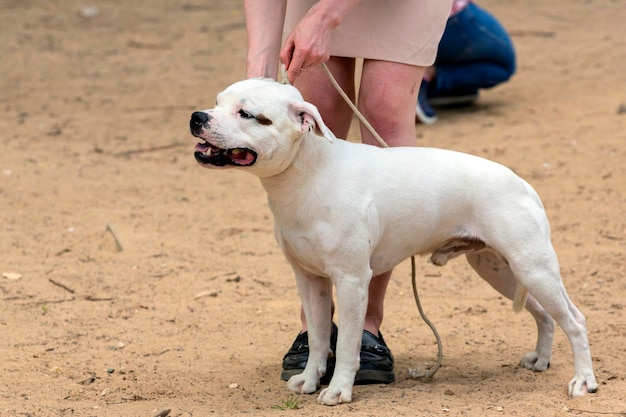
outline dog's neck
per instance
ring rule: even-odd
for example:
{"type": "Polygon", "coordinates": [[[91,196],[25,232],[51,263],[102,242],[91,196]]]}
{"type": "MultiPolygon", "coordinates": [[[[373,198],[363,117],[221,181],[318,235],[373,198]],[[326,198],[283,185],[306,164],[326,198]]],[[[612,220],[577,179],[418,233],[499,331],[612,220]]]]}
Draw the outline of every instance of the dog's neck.
{"type": "MultiPolygon", "coordinates": [[[[326,162],[329,157],[335,143],[330,143],[313,132],[306,132],[298,140],[300,142],[296,153],[291,162],[284,170],[277,174],[272,176],[260,178],[262,184],[267,193],[271,205],[279,205],[282,207],[288,207],[298,203],[302,195],[307,193],[307,189],[315,182],[315,178],[321,171],[325,170],[326,162]]],[[[341,141],[333,136],[333,142],[341,141]]]]}

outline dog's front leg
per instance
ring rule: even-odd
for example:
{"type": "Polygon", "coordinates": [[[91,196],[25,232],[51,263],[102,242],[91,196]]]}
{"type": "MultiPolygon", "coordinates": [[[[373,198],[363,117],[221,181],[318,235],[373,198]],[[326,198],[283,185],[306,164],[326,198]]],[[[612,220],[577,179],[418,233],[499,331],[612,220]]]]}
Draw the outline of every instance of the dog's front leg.
{"type": "Polygon", "coordinates": [[[338,318],[339,326],[336,354],[336,362],[334,374],[328,387],[320,392],[318,399],[319,403],[326,405],[334,405],[352,401],[352,390],[356,374],[360,365],[360,347],[367,304],[368,286],[371,275],[371,270],[366,278],[355,276],[344,276],[336,281],[338,318]]]}
{"type": "Polygon", "coordinates": [[[329,279],[311,275],[294,266],[294,270],[302,304],[307,323],[309,350],[309,357],[304,371],[300,374],[292,376],[288,382],[288,388],[299,393],[311,394],[317,390],[320,378],[326,373],[328,356],[331,352],[330,347],[330,341],[332,321],[331,312],[331,303],[332,287],[329,279]]]}

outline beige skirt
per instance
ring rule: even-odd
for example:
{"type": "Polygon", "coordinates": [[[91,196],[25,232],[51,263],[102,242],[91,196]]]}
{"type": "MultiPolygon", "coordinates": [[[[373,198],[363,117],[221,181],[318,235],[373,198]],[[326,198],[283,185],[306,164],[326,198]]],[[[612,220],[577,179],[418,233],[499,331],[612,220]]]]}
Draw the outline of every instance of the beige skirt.
{"type": "MultiPolygon", "coordinates": [[[[433,64],[436,56],[438,45],[451,9],[452,0],[362,0],[346,17],[331,35],[331,55],[336,56],[383,60],[419,66],[429,66],[433,64]]],[[[285,39],[299,21],[318,0],[288,0],[283,37],[285,39]]]]}

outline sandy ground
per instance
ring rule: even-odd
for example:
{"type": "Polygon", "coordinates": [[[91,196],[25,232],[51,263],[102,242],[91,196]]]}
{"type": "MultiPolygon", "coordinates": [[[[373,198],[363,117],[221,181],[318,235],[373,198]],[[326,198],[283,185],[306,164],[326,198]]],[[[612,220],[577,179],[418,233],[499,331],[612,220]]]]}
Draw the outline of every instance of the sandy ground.
{"type": "Polygon", "coordinates": [[[1,0],[0,5],[0,274],[0,416],[151,416],[170,408],[169,416],[252,415],[321,415],[582,416],[626,415],[626,322],[624,318],[626,286],[626,75],[625,0],[483,1],[509,27],[518,51],[519,71],[510,83],[484,93],[473,108],[440,112],[439,124],[417,127],[417,144],[459,150],[487,157],[511,167],[535,186],[545,202],[568,294],[587,316],[594,367],[601,387],[597,394],[569,400],[565,388],[573,373],[571,349],[561,329],[556,335],[551,368],[545,374],[532,373],[516,366],[522,355],[534,347],[536,329],[529,313],[517,314],[460,259],[441,269],[419,259],[418,276],[424,307],[441,332],[444,344],[444,366],[430,384],[406,378],[406,368],[432,363],[436,353],[433,336],[418,317],[411,294],[409,262],[399,266],[390,285],[383,332],[396,357],[397,382],[387,386],[356,386],[353,403],[329,409],[316,404],[316,396],[298,396],[299,410],[276,410],[292,399],[279,377],[281,358],[297,333],[299,300],[291,272],[272,236],[272,219],[257,179],[242,172],[206,171],[197,166],[192,155],[195,140],[187,133],[190,112],[212,106],[216,92],[244,76],[245,32],[241,4],[234,1],[104,1],[92,3],[74,0],[1,0]]]}

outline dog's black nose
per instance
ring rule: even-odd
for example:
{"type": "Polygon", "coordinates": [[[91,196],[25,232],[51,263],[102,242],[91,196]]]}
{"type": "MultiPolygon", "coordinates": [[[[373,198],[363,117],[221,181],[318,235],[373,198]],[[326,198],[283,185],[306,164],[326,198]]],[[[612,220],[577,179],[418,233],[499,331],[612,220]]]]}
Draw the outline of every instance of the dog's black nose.
{"type": "Polygon", "coordinates": [[[190,124],[190,129],[193,135],[197,133],[201,130],[205,123],[209,121],[210,119],[209,115],[204,112],[195,112],[191,115],[190,124]]]}

